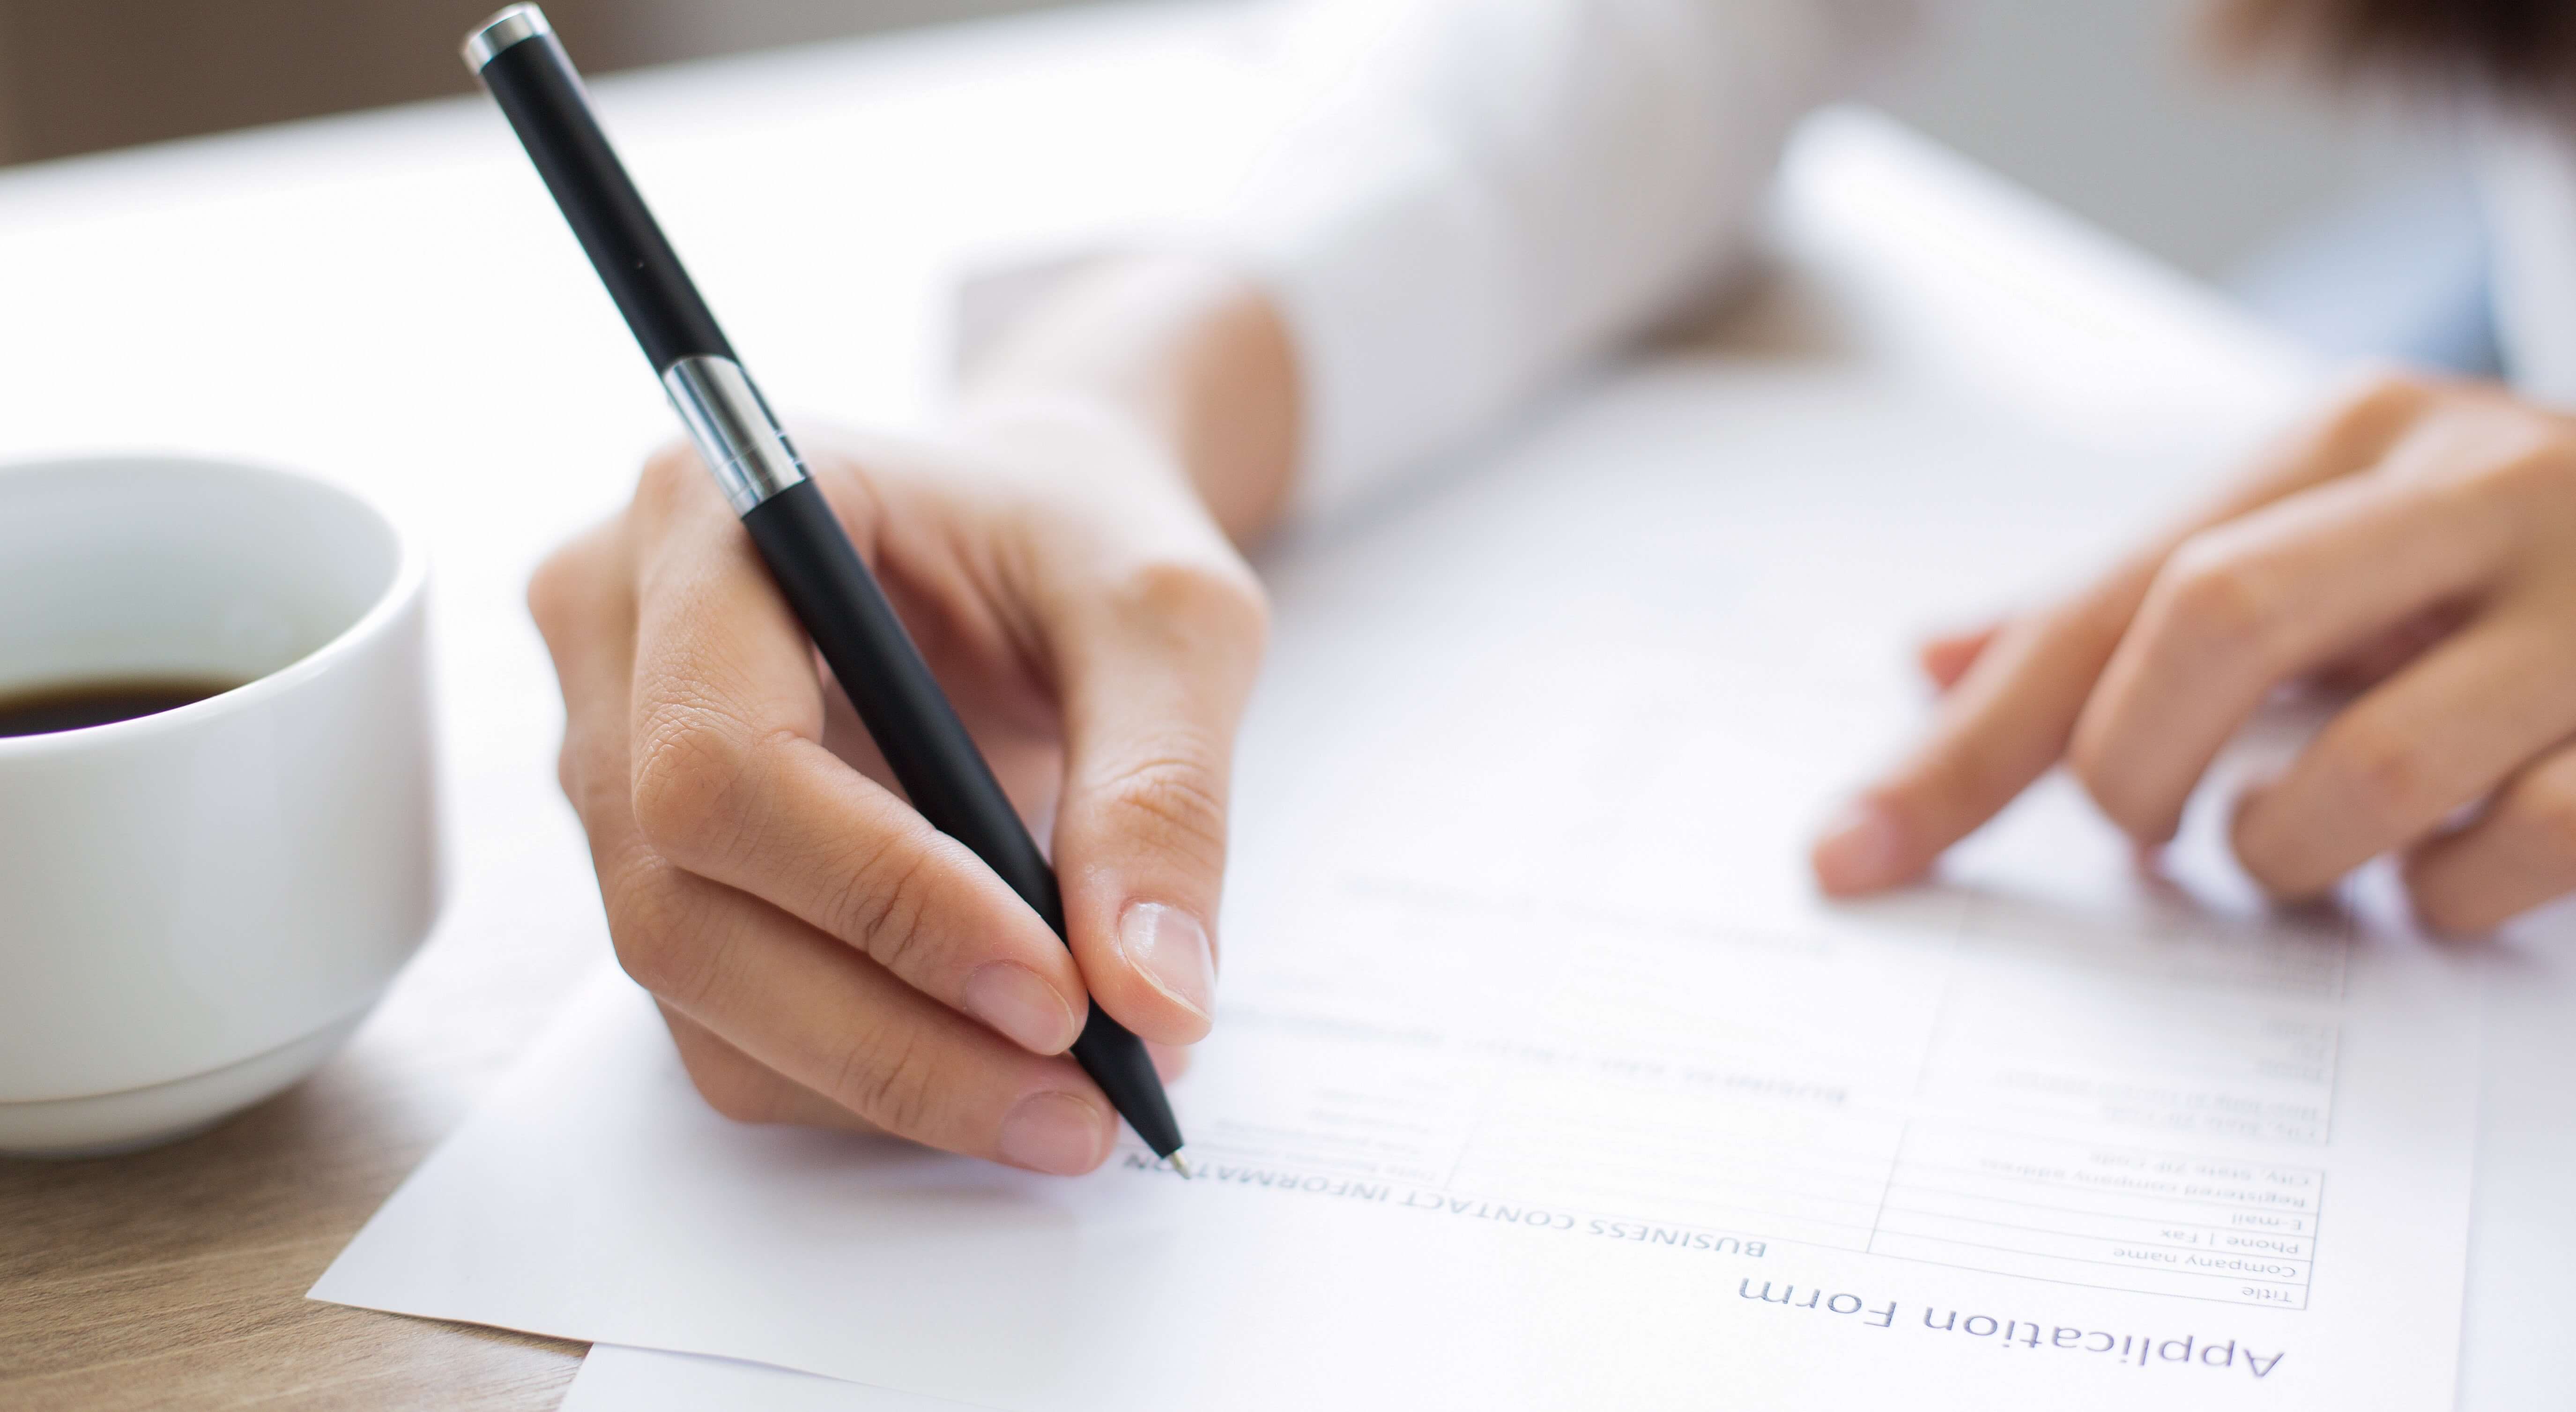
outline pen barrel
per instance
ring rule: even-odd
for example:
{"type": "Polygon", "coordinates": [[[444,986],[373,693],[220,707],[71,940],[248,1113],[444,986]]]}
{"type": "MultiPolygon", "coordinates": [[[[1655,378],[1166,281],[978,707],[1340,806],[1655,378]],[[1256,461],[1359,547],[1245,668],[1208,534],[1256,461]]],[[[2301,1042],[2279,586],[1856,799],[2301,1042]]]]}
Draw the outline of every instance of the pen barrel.
{"type": "MultiPolygon", "coordinates": [[[[1070,945],[1057,878],[881,590],[750,382],[590,109],[580,78],[536,6],[516,4],[470,35],[463,53],[501,107],[653,367],[796,616],[804,626],[917,810],[934,827],[967,846],[1070,945]]],[[[1094,1003],[1071,1052],[1137,1134],[1161,1157],[1178,1151],[1182,1136],[1144,1044],[1094,1003]]]]}
{"type": "Polygon", "coordinates": [[[730,346],[597,121],[577,73],[555,36],[548,30],[507,45],[481,66],[479,74],[511,125],[657,374],[682,359],[694,356],[733,357],[730,346]]]}
{"type": "MultiPolygon", "coordinates": [[[[974,852],[1062,938],[1069,940],[1057,878],[865,564],[815,484],[806,478],[770,495],[741,516],[772,575],[918,811],[927,821],[974,852]]],[[[1072,1054],[1149,1147],[1165,1157],[1181,1145],[1178,1125],[1144,1044],[1093,1002],[1072,1054]]]]}
{"type": "Polygon", "coordinates": [[[934,827],[967,846],[1062,936],[1066,926],[1055,875],[887,600],[815,485],[807,479],[771,495],[741,517],[785,597],[817,646],[915,808],[934,827]]]}

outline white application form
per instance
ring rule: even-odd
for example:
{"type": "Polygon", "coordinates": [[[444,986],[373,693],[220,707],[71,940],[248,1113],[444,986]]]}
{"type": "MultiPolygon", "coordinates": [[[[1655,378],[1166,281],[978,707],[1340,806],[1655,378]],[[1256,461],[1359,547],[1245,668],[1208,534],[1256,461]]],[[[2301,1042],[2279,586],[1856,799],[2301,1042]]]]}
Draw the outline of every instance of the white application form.
{"type": "Polygon", "coordinates": [[[2409,935],[2361,888],[2347,907],[2289,918],[2264,913],[2211,844],[2223,780],[2172,857],[2146,875],[2067,785],[2046,786],[1955,859],[1938,885],[1867,908],[1826,907],[1809,894],[1800,853],[1813,820],[1920,716],[1894,666],[1926,583],[1957,604],[2079,550],[2105,505],[2062,448],[1834,377],[1709,378],[1683,368],[1614,388],[1481,480],[1433,490],[1374,529],[1280,565],[1278,662],[1247,734],[1217,1036],[1174,1096],[1203,1177],[1186,1182],[1135,1149],[1084,1180],[1043,1179],[882,1141],[729,1125],[692,1094],[648,1001],[613,975],[592,988],[495,1097],[395,1196],[313,1292],[339,1302],[767,1364],[993,1409],[1708,1406],[2448,1408],[2453,1393],[2476,1101],[2475,980],[2468,962],[2409,935]],[[1943,471],[1978,463],[1972,494],[1943,471]]]}

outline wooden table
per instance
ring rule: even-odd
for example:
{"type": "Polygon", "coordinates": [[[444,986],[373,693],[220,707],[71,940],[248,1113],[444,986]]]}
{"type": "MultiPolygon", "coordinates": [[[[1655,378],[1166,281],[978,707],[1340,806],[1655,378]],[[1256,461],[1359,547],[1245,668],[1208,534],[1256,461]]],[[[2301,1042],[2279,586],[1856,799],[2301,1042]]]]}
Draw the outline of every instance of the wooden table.
{"type": "Polygon", "coordinates": [[[0,1406],[22,1409],[271,1406],[552,1408],[577,1366],[581,1345],[392,1317],[305,1301],[302,1293],[388,1193],[462,1115],[542,1021],[595,949],[594,922],[543,931],[498,927],[478,933],[462,908],[349,1047],[306,1084],[202,1136],[143,1155],[75,1163],[0,1162],[0,1406]]]}
{"type": "MultiPolygon", "coordinates": [[[[345,1052],[296,1090],[196,1139],[137,1156],[72,1163],[0,1162],[0,1407],[548,1407],[558,1399],[580,1347],[311,1304],[301,1294],[376,1206],[484,1092],[606,944],[579,834],[551,784],[560,707],[518,595],[543,548],[619,502],[642,452],[669,433],[668,409],[495,114],[461,100],[17,170],[0,186],[0,458],[154,445],[296,463],[370,489],[431,540],[454,886],[442,927],[345,1052]]],[[[1256,76],[1257,30],[1228,8],[1145,5],[693,65],[599,84],[607,121],[774,398],[865,423],[915,421],[935,402],[956,270],[996,252],[1062,249],[1212,202],[1287,101],[1256,76]],[[776,210],[727,198],[742,181],[783,196],[776,210]]],[[[1814,300],[1794,319],[1756,313],[1740,334],[1798,358],[1819,338],[2135,450],[2186,420],[2274,415],[2313,372],[2209,294],[1880,122],[1843,116],[1812,128],[1786,167],[1778,242],[1814,300]]],[[[2481,1170],[2481,1256],[2494,1287],[2472,1298],[2471,1340],[2540,1347],[2515,1321],[2562,1314],[2576,1226],[2557,1218],[2576,1106],[2550,1075],[2558,1026],[2545,1008],[2512,1015],[2481,1170]]],[[[2535,960],[2525,999],[2576,991],[2565,966],[2535,960]]]]}

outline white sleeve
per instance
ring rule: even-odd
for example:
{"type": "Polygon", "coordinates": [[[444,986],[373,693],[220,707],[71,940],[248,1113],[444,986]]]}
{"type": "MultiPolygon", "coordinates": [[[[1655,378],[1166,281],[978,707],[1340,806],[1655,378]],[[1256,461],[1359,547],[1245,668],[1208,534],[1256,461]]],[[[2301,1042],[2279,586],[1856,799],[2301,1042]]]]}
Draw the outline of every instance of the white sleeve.
{"type": "Polygon", "coordinates": [[[1312,108],[1275,143],[1223,220],[1216,238],[1264,280],[1297,343],[1307,405],[1298,508],[1309,514],[1344,503],[1482,426],[1515,402],[1637,332],[1695,292],[1740,253],[1784,137],[1796,118],[1849,82],[1867,57],[1910,28],[1918,0],[1313,0],[1293,22],[1296,62],[1326,73],[1312,108]]]}

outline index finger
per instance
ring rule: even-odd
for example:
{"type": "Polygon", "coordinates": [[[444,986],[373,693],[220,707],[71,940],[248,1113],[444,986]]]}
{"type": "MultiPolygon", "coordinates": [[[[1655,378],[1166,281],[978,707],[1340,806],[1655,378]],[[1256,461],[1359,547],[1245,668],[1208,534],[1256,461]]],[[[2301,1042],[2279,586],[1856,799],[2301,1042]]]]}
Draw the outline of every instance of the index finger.
{"type": "Polygon", "coordinates": [[[2132,573],[2102,586],[2073,604],[2016,621],[1999,632],[1944,700],[1931,733],[1900,764],[1855,798],[1815,844],[1811,862],[1820,885],[1830,895],[1855,896],[1899,885],[1919,877],[1943,851],[2003,808],[2062,756],[2081,708],[2116,645],[2143,586],[2143,574],[2132,573]]]}
{"type": "Polygon", "coordinates": [[[653,509],[637,523],[638,622],[632,710],[634,809],[643,834],[661,854],[692,873],[749,892],[866,954],[912,987],[1038,1053],[1055,1053],[1072,1042],[1089,1007],[1078,969],[1054,932],[976,856],[823,746],[822,686],[810,643],[787,609],[746,535],[686,452],[683,465],[658,467],[653,509]]]}
{"type": "Polygon", "coordinates": [[[1942,852],[2002,809],[2063,756],[2083,708],[2165,559],[2190,536],[2276,500],[2375,463],[2434,396],[2430,385],[2410,378],[2383,378],[2371,384],[2260,460],[2258,473],[2207,508],[2186,518],[2069,603],[2009,625],[1984,649],[1947,695],[1929,737],[1892,770],[1861,792],[1827,828],[1812,850],[1811,867],[1827,894],[1854,897],[1919,879],[1942,852]]]}
{"type": "Polygon", "coordinates": [[[1030,1055],[891,976],[880,966],[762,901],[670,865],[639,835],[632,807],[626,723],[636,620],[628,518],[552,559],[529,593],[564,684],[568,715],[563,781],[589,836],[619,959],[660,998],[691,1080],[718,1111],[743,1120],[871,1126],[935,1146],[1049,1172],[1087,1171],[1106,1156],[1117,1121],[1093,1084],[1069,1059],[1030,1055]]]}

